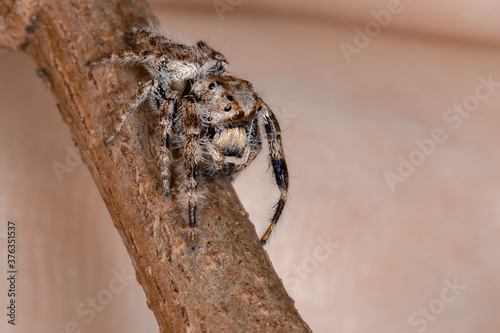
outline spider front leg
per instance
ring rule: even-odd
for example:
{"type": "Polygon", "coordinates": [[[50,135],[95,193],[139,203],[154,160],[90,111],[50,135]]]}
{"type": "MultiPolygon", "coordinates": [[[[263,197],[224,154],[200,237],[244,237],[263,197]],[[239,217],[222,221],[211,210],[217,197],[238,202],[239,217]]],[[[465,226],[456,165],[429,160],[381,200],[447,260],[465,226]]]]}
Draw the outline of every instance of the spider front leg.
{"type": "Polygon", "coordinates": [[[121,132],[123,126],[128,118],[147,98],[150,94],[152,90],[153,86],[153,82],[154,81],[150,80],[137,90],[135,97],[129,100],[126,106],[126,110],[124,114],[119,118],[121,118],[120,122],[117,127],[115,127],[113,134],[105,141],[105,145],[108,147],[115,139],[121,132]]]}
{"type": "Polygon", "coordinates": [[[269,153],[270,163],[273,169],[274,178],[281,193],[278,201],[276,205],[274,214],[266,231],[261,239],[261,243],[264,245],[267,241],[278,221],[285,205],[288,191],[288,172],[283,147],[282,145],[281,132],[279,125],[275,116],[268,107],[267,105],[263,104],[262,113],[262,117],[264,122],[269,148],[269,153]]]}
{"type": "Polygon", "coordinates": [[[171,181],[170,176],[170,166],[172,157],[169,148],[169,141],[171,133],[173,112],[175,104],[173,100],[168,99],[163,101],[160,112],[160,134],[161,138],[160,153],[159,161],[160,177],[162,182],[163,194],[166,197],[170,196],[171,181]]]}
{"type": "Polygon", "coordinates": [[[199,179],[200,147],[199,148],[200,130],[200,122],[193,96],[185,96],[182,100],[182,116],[185,138],[183,149],[185,176],[184,174],[186,190],[188,197],[188,212],[190,232],[190,248],[194,250],[196,241],[195,228],[197,224],[196,214],[197,206],[197,201],[196,192],[198,187],[199,179]]]}

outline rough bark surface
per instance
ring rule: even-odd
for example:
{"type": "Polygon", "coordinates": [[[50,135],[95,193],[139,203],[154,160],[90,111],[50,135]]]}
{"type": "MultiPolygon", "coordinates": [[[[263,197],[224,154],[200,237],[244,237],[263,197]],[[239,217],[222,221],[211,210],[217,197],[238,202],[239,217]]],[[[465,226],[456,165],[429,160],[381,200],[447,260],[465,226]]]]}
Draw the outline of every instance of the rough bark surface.
{"type": "Polygon", "coordinates": [[[136,69],[119,66],[89,69],[85,66],[88,61],[97,59],[116,50],[127,48],[124,36],[129,29],[154,19],[147,4],[142,0],[110,1],[7,1],[0,4],[0,47],[15,50],[21,49],[32,55],[39,67],[38,72],[54,93],[64,120],[70,127],[74,140],[103,198],[133,262],[137,277],[146,294],[149,308],[154,312],[161,332],[311,331],[301,318],[273,268],[230,182],[224,179],[203,184],[202,188],[205,198],[200,205],[197,250],[192,252],[188,247],[188,230],[185,204],[178,198],[164,198],[159,187],[154,133],[159,116],[141,109],[127,123],[122,134],[108,150],[103,141],[111,134],[125,103],[133,94],[141,77],[136,69]]]}

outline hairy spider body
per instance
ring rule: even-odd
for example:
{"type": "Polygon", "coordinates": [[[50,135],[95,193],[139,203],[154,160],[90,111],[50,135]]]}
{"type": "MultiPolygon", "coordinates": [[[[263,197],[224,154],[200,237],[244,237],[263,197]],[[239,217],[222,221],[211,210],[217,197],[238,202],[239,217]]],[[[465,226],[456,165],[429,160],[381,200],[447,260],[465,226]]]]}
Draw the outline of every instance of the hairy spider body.
{"type": "Polygon", "coordinates": [[[231,76],[226,72],[227,62],[224,56],[201,41],[192,46],[182,44],[150,27],[133,30],[130,39],[133,50],[118,51],[98,61],[90,62],[88,66],[95,66],[116,63],[129,63],[143,66],[149,73],[150,79],[137,90],[135,96],[128,103],[119,123],[112,134],[104,143],[108,146],[116,138],[128,118],[144,101],[149,100],[152,106],[160,112],[159,126],[161,139],[159,162],[160,174],[164,195],[169,196],[171,192],[171,175],[170,170],[172,162],[171,150],[177,146],[182,153],[183,185],[187,195],[188,217],[190,229],[190,244],[193,249],[196,241],[195,230],[197,223],[197,192],[202,175],[234,178],[240,173],[253,161],[262,148],[261,127],[264,127],[269,147],[269,159],[277,185],[281,193],[268,227],[260,241],[265,244],[279,219],[286,201],[288,189],[288,174],[278,121],[270,109],[254,91],[252,86],[248,81],[231,76]]]}

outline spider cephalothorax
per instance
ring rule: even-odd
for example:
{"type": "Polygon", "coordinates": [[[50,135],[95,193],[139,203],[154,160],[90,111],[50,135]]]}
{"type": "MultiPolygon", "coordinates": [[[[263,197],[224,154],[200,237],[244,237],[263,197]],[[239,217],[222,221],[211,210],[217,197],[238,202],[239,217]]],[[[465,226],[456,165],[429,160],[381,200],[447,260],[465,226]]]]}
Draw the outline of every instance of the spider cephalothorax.
{"type": "Polygon", "coordinates": [[[151,107],[160,111],[159,125],[162,145],[160,151],[159,166],[164,195],[169,197],[171,190],[172,145],[178,146],[182,154],[183,178],[183,186],[188,198],[188,214],[190,230],[190,241],[193,248],[196,240],[194,229],[197,224],[197,191],[200,180],[205,175],[212,177],[216,175],[233,179],[250,164],[262,148],[261,132],[263,127],[268,141],[270,162],[276,182],[281,194],[268,228],[261,239],[263,245],[267,241],[281,214],[285,204],[288,190],[288,173],[283,150],[279,125],[274,115],[269,108],[254,91],[252,85],[247,81],[228,75],[226,71],[227,62],[224,56],[201,41],[192,47],[177,42],[153,28],[149,27],[133,30],[131,37],[132,50],[116,52],[98,61],[89,63],[90,67],[122,61],[141,65],[147,70],[151,79],[137,90],[135,97],[130,100],[122,117],[112,136],[105,141],[108,146],[120,132],[127,118],[143,102],[149,99],[151,107]]]}

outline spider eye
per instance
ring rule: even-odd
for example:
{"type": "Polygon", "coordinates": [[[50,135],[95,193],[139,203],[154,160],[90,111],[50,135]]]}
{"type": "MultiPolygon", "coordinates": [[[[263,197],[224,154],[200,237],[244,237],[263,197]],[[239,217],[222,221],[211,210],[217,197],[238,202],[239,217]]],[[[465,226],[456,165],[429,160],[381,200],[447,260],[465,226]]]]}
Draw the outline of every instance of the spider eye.
{"type": "Polygon", "coordinates": [[[228,106],[224,108],[224,111],[228,112],[231,111],[232,107],[231,109],[231,106],[228,106]]]}
{"type": "Polygon", "coordinates": [[[261,111],[262,110],[262,106],[259,106],[258,111],[261,111]]]}
{"type": "Polygon", "coordinates": [[[208,88],[211,90],[213,90],[215,88],[216,84],[214,82],[210,84],[208,88]]]}
{"type": "Polygon", "coordinates": [[[226,97],[229,101],[233,101],[233,97],[230,95],[226,96],[226,97]]]}

